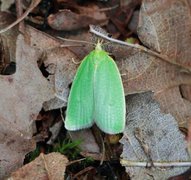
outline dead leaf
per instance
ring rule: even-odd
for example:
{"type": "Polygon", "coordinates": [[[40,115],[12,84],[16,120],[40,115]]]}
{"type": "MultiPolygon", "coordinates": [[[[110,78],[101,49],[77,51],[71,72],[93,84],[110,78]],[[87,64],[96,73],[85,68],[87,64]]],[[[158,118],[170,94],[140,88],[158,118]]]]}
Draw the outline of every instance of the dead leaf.
{"type": "Polygon", "coordinates": [[[143,0],[140,12],[138,30],[138,35],[143,44],[148,47],[164,55],[168,56],[169,62],[180,65],[183,67],[191,70],[191,63],[190,59],[191,55],[191,35],[190,37],[191,26],[190,22],[191,22],[190,6],[187,0],[152,0],[154,1],[147,0],[143,0]]]}
{"type": "Polygon", "coordinates": [[[184,98],[189,101],[191,102],[191,86],[189,85],[181,85],[180,88],[181,93],[183,97],[184,98]]]}
{"type": "Polygon", "coordinates": [[[139,11],[137,10],[135,11],[134,11],[131,19],[128,25],[128,27],[132,32],[136,33],[137,32],[137,28],[139,19],[139,11]]]}
{"type": "Polygon", "coordinates": [[[78,57],[79,61],[76,61],[74,58],[74,63],[78,65],[79,65],[80,61],[91,51],[95,48],[95,44],[92,41],[92,34],[88,32],[85,30],[81,30],[76,34],[74,35],[70,33],[67,35],[63,37],[69,40],[67,41],[68,40],[64,41],[63,39],[62,44],[64,46],[71,51],[78,57]],[[74,42],[70,42],[71,39],[74,42]],[[76,39],[76,43],[75,41],[76,39]]]}
{"type": "Polygon", "coordinates": [[[183,127],[187,129],[188,125],[188,123],[191,119],[191,102],[186,99],[182,97],[180,90],[181,89],[177,86],[165,90],[155,94],[154,97],[160,104],[161,109],[163,112],[172,114],[174,118],[176,118],[177,121],[180,127],[183,127]]]}
{"type": "Polygon", "coordinates": [[[53,37],[34,28],[30,26],[26,26],[26,29],[30,38],[30,44],[31,46],[40,48],[44,53],[45,55],[43,62],[49,74],[48,78],[50,86],[54,89],[54,98],[53,98],[49,101],[48,101],[43,104],[43,108],[46,110],[50,110],[54,109],[61,108],[66,105],[68,96],[69,86],[73,79],[78,65],[74,62],[79,62],[79,58],[75,55],[73,51],[66,47],[61,47],[62,43],[62,41],[53,37]]]}
{"type": "MultiPolygon", "coordinates": [[[[16,43],[16,40],[19,32],[18,31],[17,27],[13,28],[11,30],[4,33],[0,34],[0,39],[2,43],[1,44],[1,48],[2,46],[4,50],[5,62],[2,63],[10,63],[10,61],[15,62],[16,43]]],[[[5,12],[0,12],[0,29],[3,29],[13,22],[15,21],[15,16],[14,18],[12,14],[5,12]]]]}
{"type": "Polygon", "coordinates": [[[27,34],[29,37],[30,41],[30,45],[35,48],[35,47],[41,49],[41,50],[46,52],[47,51],[51,50],[57,47],[60,47],[61,43],[61,41],[60,41],[54,37],[49,35],[49,34],[43,32],[38,30],[31,26],[27,25],[26,26],[26,30],[27,34]]]}
{"type": "Polygon", "coordinates": [[[52,135],[51,136],[47,142],[47,144],[52,145],[54,143],[58,136],[63,125],[63,122],[61,118],[60,117],[60,121],[56,122],[54,125],[49,128],[49,132],[50,131],[52,135]]]}
{"type": "Polygon", "coordinates": [[[101,154],[100,149],[93,134],[92,135],[92,131],[90,129],[86,129],[84,130],[77,131],[73,132],[71,131],[70,130],[69,135],[73,141],[80,140],[81,140],[81,144],[80,142],[79,147],[81,150],[80,154],[84,156],[85,157],[91,157],[96,160],[101,160],[102,158],[102,152],[101,154]]]}
{"type": "MultiPolygon", "coordinates": [[[[179,87],[182,84],[191,84],[191,75],[182,71],[178,66],[171,64],[160,59],[147,54],[143,52],[132,53],[133,51],[127,54],[127,59],[118,62],[118,66],[121,71],[123,82],[124,84],[125,94],[131,94],[143,92],[150,91],[154,92],[154,96],[161,106],[161,109],[166,113],[172,114],[177,121],[181,127],[187,127],[187,123],[191,116],[191,103],[188,101],[182,98],[181,93],[179,87]]],[[[116,54],[113,56],[117,56],[116,54]]]]}
{"type": "Polygon", "coordinates": [[[50,15],[48,18],[48,22],[50,26],[54,29],[59,30],[63,30],[67,31],[74,30],[82,28],[87,27],[91,24],[96,24],[103,25],[107,23],[107,18],[104,12],[100,12],[98,7],[94,5],[95,6],[91,5],[93,6],[85,8],[80,8],[79,10],[79,14],[66,9],[63,10],[55,14],[50,15]]]}
{"type": "Polygon", "coordinates": [[[59,180],[63,180],[64,178],[65,171],[68,160],[65,156],[60,154],[61,153],[54,152],[46,155],[42,154],[40,154],[35,160],[19,169],[15,172],[12,173],[10,178],[16,180],[24,180],[45,179],[54,180],[52,179],[59,180]]]}
{"type": "MultiPolygon", "coordinates": [[[[159,104],[154,100],[152,98],[152,92],[147,92],[139,94],[132,95],[127,97],[127,117],[126,128],[124,132],[124,135],[121,141],[123,145],[123,152],[121,156],[124,160],[127,160],[137,162],[164,162],[173,161],[177,162],[182,161],[188,161],[189,157],[186,148],[184,137],[178,129],[178,125],[172,115],[168,114],[161,113],[159,104]]],[[[177,167],[165,168],[153,167],[149,168],[137,167],[130,167],[126,166],[126,172],[130,174],[131,179],[145,179],[157,179],[155,180],[167,179],[172,176],[185,172],[189,167],[177,167]]]]}
{"type": "MultiPolygon", "coordinates": [[[[26,30],[28,38],[30,41],[30,46],[40,49],[45,55],[48,58],[44,58],[45,63],[50,74],[49,78],[50,80],[50,86],[56,91],[52,94],[54,94],[58,93],[58,97],[59,96],[63,99],[67,99],[68,89],[68,87],[71,82],[71,73],[74,76],[76,65],[75,63],[72,63],[72,59],[74,59],[74,61],[78,61],[76,56],[69,49],[65,48],[60,48],[62,41],[55,38],[32,27],[28,25],[26,25],[26,30]],[[66,66],[60,66],[71,62],[71,63],[74,69],[74,70],[69,69],[69,73],[70,71],[72,72],[67,74],[61,69],[66,69],[66,66]],[[65,96],[64,95],[63,97],[61,92],[63,92],[65,96]],[[63,85],[63,84],[66,86],[62,89],[63,85]],[[58,52],[58,55],[54,54],[58,52]],[[66,75],[65,79],[63,76],[66,75]],[[58,82],[59,77],[60,81],[58,82]],[[63,83],[66,82],[66,84],[65,84],[63,83]],[[56,75],[53,74],[56,73],[56,75]]],[[[0,36],[2,40],[3,47],[6,49],[6,53],[8,57],[8,61],[12,61],[15,62],[15,58],[16,40],[18,33],[17,27],[16,27],[4,33],[0,36]]],[[[55,96],[54,98],[53,98],[49,101],[45,103],[44,104],[44,109],[47,110],[59,108],[67,104],[55,96]]],[[[2,29],[12,23],[15,19],[12,15],[12,14],[5,12],[1,12],[0,15],[0,28],[2,29]]]]}
{"type": "Polygon", "coordinates": [[[50,100],[53,96],[53,92],[48,82],[42,75],[37,65],[37,61],[42,53],[37,50],[32,48],[27,44],[26,44],[22,35],[19,35],[16,46],[17,47],[16,54],[17,69],[15,75],[5,76],[0,76],[0,94],[1,98],[0,109],[1,114],[0,115],[1,126],[0,137],[0,152],[1,150],[0,165],[1,168],[0,175],[1,178],[15,169],[22,165],[25,154],[34,149],[34,145],[32,139],[32,134],[35,132],[34,127],[34,121],[42,107],[43,102],[50,100]]]}
{"type": "MultiPolygon", "coordinates": [[[[50,81],[49,83],[53,90],[55,89],[54,95],[60,97],[54,97],[49,101],[45,102],[43,106],[45,110],[49,110],[59,108],[65,106],[67,101],[68,95],[69,85],[72,81],[78,64],[74,62],[81,62],[73,52],[75,52],[76,48],[70,50],[69,48],[65,47],[61,48],[62,41],[51,36],[28,25],[26,25],[26,30],[30,45],[31,46],[40,49],[45,55],[44,60],[43,58],[44,63],[47,68],[47,70],[50,74],[48,78],[50,81]],[[66,101],[60,100],[60,98],[65,100],[66,101]]],[[[18,33],[17,27],[16,27],[2,34],[1,35],[4,47],[9,47],[7,54],[8,54],[9,61],[15,61],[15,48],[16,40],[18,33]]],[[[10,14],[3,11],[0,15],[0,29],[6,27],[14,21],[14,17],[10,14]]],[[[78,50],[77,52],[82,53],[78,50]]],[[[84,49],[83,47],[79,49],[84,49]]],[[[83,51],[83,55],[84,53],[86,51],[83,51]]]]}
{"type": "Polygon", "coordinates": [[[1,6],[0,4],[1,9],[0,7],[1,11],[7,11],[11,6],[12,4],[13,6],[14,0],[7,0],[5,1],[1,1],[1,6]]]}
{"type": "Polygon", "coordinates": [[[32,138],[21,133],[24,133],[22,132],[17,132],[17,129],[15,129],[14,124],[15,123],[6,123],[6,119],[3,120],[1,116],[0,136],[0,150],[1,154],[0,159],[0,179],[2,179],[6,176],[11,172],[22,166],[25,156],[28,152],[33,151],[35,148],[36,144],[32,138]]]}
{"type": "Polygon", "coordinates": [[[55,93],[56,97],[50,101],[45,103],[44,106],[45,110],[48,110],[60,108],[66,106],[69,92],[69,84],[72,83],[77,67],[76,63],[73,61],[79,61],[79,60],[75,55],[75,54],[70,51],[66,48],[56,48],[49,51],[47,53],[47,57],[44,62],[46,67],[47,67],[47,71],[51,74],[48,77],[49,80],[51,85],[55,88],[55,93]]]}

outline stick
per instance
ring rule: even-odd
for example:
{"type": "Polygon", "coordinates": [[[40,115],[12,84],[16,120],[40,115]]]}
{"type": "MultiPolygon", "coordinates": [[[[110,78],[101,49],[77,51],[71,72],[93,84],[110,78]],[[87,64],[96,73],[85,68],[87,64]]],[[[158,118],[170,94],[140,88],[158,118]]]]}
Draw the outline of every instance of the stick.
{"type": "Polygon", "coordinates": [[[181,162],[176,161],[178,162],[173,161],[171,162],[172,161],[166,162],[152,162],[152,164],[149,162],[144,162],[130,161],[122,159],[121,158],[120,162],[123,166],[132,167],[154,167],[152,166],[157,167],[187,167],[191,166],[191,162],[187,161],[181,162]]]}

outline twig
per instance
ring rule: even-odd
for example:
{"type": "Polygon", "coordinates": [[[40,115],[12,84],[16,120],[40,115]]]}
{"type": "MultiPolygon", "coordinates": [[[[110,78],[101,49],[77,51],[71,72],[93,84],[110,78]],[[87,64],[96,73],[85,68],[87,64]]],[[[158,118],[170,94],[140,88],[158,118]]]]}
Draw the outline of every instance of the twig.
{"type": "Polygon", "coordinates": [[[64,122],[65,119],[63,113],[64,115],[64,113],[62,109],[63,108],[60,108],[60,112],[61,118],[64,122]]]}
{"type": "MultiPolygon", "coordinates": [[[[22,16],[23,12],[23,9],[22,0],[16,0],[16,5],[17,19],[18,19],[22,16]]],[[[25,30],[24,23],[22,20],[19,24],[19,31],[23,33],[24,33],[25,30]]]]}
{"type": "Polygon", "coordinates": [[[81,61],[77,62],[73,59],[75,58],[72,58],[72,62],[77,65],[78,65],[82,62],[81,61]]]}
{"type": "Polygon", "coordinates": [[[82,174],[86,173],[91,170],[95,169],[96,168],[89,166],[91,167],[88,167],[80,171],[73,176],[72,179],[76,179],[77,177],[82,175],[82,174]]]}
{"type": "Polygon", "coordinates": [[[28,9],[24,12],[24,14],[11,24],[7,27],[1,30],[0,29],[0,34],[5,32],[9,30],[10,29],[15,26],[27,17],[30,12],[42,1],[40,0],[33,0],[30,5],[28,9]]]}
{"type": "Polygon", "coordinates": [[[111,7],[103,8],[99,9],[99,12],[109,11],[115,9],[119,7],[118,3],[117,5],[115,5],[111,7]]]}
{"type": "Polygon", "coordinates": [[[118,43],[118,44],[128,46],[133,48],[138,49],[142,51],[150,54],[154,56],[162,59],[169,62],[170,61],[168,57],[155,52],[145,47],[138,44],[132,44],[122,41],[109,37],[104,34],[100,32],[95,30],[94,26],[90,25],[90,32],[98,36],[107,40],[111,42],[118,43]]]}
{"type": "Polygon", "coordinates": [[[76,163],[86,160],[86,158],[82,158],[80,159],[74,160],[69,162],[68,164],[67,162],[67,166],[69,166],[75,163],[76,163]]]}
{"type": "Polygon", "coordinates": [[[80,44],[76,45],[70,45],[72,44],[68,45],[62,44],[58,47],[64,48],[67,47],[84,47],[84,45],[78,45],[80,44]]]}
{"type": "Polygon", "coordinates": [[[166,162],[151,162],[153,163],[147,162],[142,162],[130,161],[122,159],[121,158],[120,162],[123,166],[136,167],[154,167],[152,166],[157,167],[187,167],[191,166],[191,162],[186,162],[188,161],[182,162],[177,162],[173,161],[172,163],[172,161],[166,162]]]}
{"type": "Polygon", "coordinates": [[[69,39],[58,36],[56,37],[64,41],[73,42],[78,43],[82,43],[94,45],[96,44],[86,41],[82,40],[69,39]]]}

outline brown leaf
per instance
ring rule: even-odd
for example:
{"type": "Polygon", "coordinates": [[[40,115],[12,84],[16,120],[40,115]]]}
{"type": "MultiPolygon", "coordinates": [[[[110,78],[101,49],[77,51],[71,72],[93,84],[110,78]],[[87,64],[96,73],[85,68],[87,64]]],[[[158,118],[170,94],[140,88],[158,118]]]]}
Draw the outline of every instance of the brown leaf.
{"type": "Polygon", "coordinates": [[[10,76],[0,76],[0,94],[1,98],[0,109],[1,114],[0,115],[1,126],[0,135],[0,150],[1,154],[0,159],[0,168],[1,166],[0,175],[1,178],[22,164],[25,154],[34,149],[34,145],[32,139],[32,135],[34,132],[34,120],[37,116],[42,107],[43,102],[47,101],[53,97],[53,91],[48,82],[42,75],[37,65],[37,61],[42,53],[37,50],[32,48],[27,44],[25,42],[23,36],[19,35],[16,46],[17,47],[16,54],[17,69],[15,74],[10,76]]]}
{"type": "Polygon", "coordinates": [[[59,180],[63,180],[64,178],[65,171],[68,160],[65,156],[58,153],[54,152],[46,155],[42,154],[40,154],[39,158],[38,156],[35,160],[19,169],[15,172],[11,174],[11,178],[15,180],[23,180],[27,179],[28,180],[41,179],[45,179],[54,180],[52,179],[59,180]]]}
{"type": "Polygon", "coordinates": [[[60,41],[52,36],[51,36],[48,34],[43,32],[36,29],[31,26],[27,25],[26,28],[27,35],[29,36],[30,42],[29,42],[32,47],[35,47],[40,49],[46,52],[47,51],[57,47],[60,47],[61,43],[61,41],[60,41]]]}
{"type": "Polygon", "coordinates": [[[100,12],[98,7],[94,5],[94,6],[89,7],[85,8],[81,8],[79,14],[76,13],[69,10],[65,9],[55,14],[50,15],[48,18],[48,22],[50,26],[54,29],[59,30],[65,30],[67,31],[74,30],[82,28],[87,27],[91,24],[100,24],[102,25],[107,23],[107,18],[105,14],[106,13],[100,12]]]}
{"type": "Polygon", "coordinates": [[[122,59],[118,64],[121,71],[123,80],[124,82],[124,86],[126,93],[126,94],[130,94],[138,92],[148,91],[151,90],[156,93],[169,88],[171,87],[178,86],[181,84],[191,84],[191,75],[188,73],[184,72],[177,66],[164,61],[151,55],[147,54],[143,52],[138,52],[132,53],[133,51],[127,55],[126,56],[127,58],[122,59]]]}
{"type": "Polygon", "coordinates": [[[173,117],[175,117],[178,122],[180,127],[188,128],[188,123],[191,119],[191,102],[183,98],[182,98],[179,87],[177,86],[165,90],[155,94],[155,99],[159,102],[161,106],[161,110],[166,113],[169,113],[173,115],[173,117]]]}
{"type": "Polygon", "coordinates": [[[46,102],[43,104],[43,108],[46,110],[56,109],[61,107],[66,106],[67,99],[68,97],[69,85],[72,81],[77,67],[76,61],[79,62],[79,60],[77,56],[70,49],[66,47],[61,47],[62,43],[62,41],[51,36],[38,30],[31,27],[32,26],[28,26],[26,27],[29,37],[30,35],[30,45],[35,47],[39,47],[44,53],[45,55],[43,61],[44,64],[47,69],[46,70],[48,71],[49,75],[48,77],[50,86],[54,89],[54,94],[55,96],[51,100],[46,102]]]}
{"type": "Polygon", "coordinates": [[[75,55],[75,54],[70,51],[66,48],[56,48],[49,51],[47,53],[47,57],[44,62],[46,67],[47,67],[47,71],[51,74],[48,77],[48,78],[51,84],[55,90],[56,97],[50,101],[45,103],[44,106],[45,110],[48,110],[60,108],[64,106],[66,106],[69,92],[69,84],[72,83],[77,67],[76,63],[73,61],[79,61],[79,60],[75,55]]]}
{"type": "Polygon", "coordinates": [[[184,98],[191,102],[191,86],[189,85],[181,85],[180,88],[181,93],[183,97],[184,98]]]}
{"type": "Polygon", "coordinates": [[[150,91],[154,92],[156,98],[160,103],[162,111],[163,109],[167,113],[171,113],[175,118],[181,126],[187,126],[187,121],[191,116],[191,104],[183,99],[180,94],[180,91],[178,87],[182,84],[191,84],[191,75],[182,71],[178,66],[171,64],[153,56],[147,54],[143,52],[132,53],[133,51],[127,55],[127,59],[122,59],[124,60],[118,62],[119,68],[121,70],[123,82],[124,84],[125,94],[131,94],[143,92],[150,91]],[[177,90],[175,94],[174,88],[177,90]]]}
{"type": "Polygon", "coordinates": [[[22,132],[17,132],[14,126],[10,123],[6,123],[6,121],[5,119],[3,123],[1,118],[0,135],[0,150],[1,154],[0,159],[0,177],[1,179],[6,176],[11,172],[20,167],[23,163],[25,156],[28,152],[32,151],[35,149],[36,143],[30,138],[32,137],[26,137],[28,136],[22,134],[22,132]]]}
{"type": "MultiPolygon", "coordinates": [[[[43,106],[45,110],[49,110],[59,108],[65,106],[66,104],[68,93],[69,88],[69,84],[71,83],[75,73],[77,65],[75,62],[79,62],[80,61],[74,53],[75,51],[78,52],[79,56],[82,56],[81,53],[84,55],[84,48],[74,48],[68,49],[66,43],[66,47],[61,48],[60,46],[65,43],[60,40],[53,37],[26,24],[26,29],[28,41],[32,47],[41,49],[45,55],[43,59],[44,63],[47,68],[47,70],[50,74],[48,78],[50,81],[49,83],[52,88],[55,89],[55,94],[60,97],[55,97],[49,101],[45,102],[43,106]],[[65,100],[65,101],[58,99],[60,98],[65,100]]],[[[15,51],[16,37],[18,36],[18,32],[17,28],[12,28],[12,29],[2,34],[3,44],[9,47],[8,52],[9,57],[11,61],[15,61],[15,51]]],[[[10,24],[14,21],[14,19],[11,14],[3,12],[0,15],[0,23],[1,21],[0,27],[3,28],[10,24]]],[[[84,36],[88,34],[86,33],[84,36]]]]}
{"type": "Polygon", "coordinates": [[[191,63],[190,59],[191,55],[191,35],[190,37],[191,26],[190,22],[191,22],[190,8],[189,4],[187,0],[156,0],[152,1],[148,0],[144,0],[141,7],[139,19],[138,32],[139,37],[143,44],[152,49],[168,57],[169,62],[180,65],[188,69],[191,69],[191,63]]]}
{"type": "Polygon", "coordinates": [[[96,139],[92,133],[93,132],[89,129],[84,129],[86,130],[74,131],[76,132],[70,131],[69,130],[69,134],[71,138],[74,142],[76,140],[80,140],[82,141],[79,146],[81,150],[80,154],[81,153],[84,157],[91,157],[96,160],[101,160],[102,158],[102,152],[101,154],[100,149],[97,143],[96,139]]]}
{"type": "MultiPolygon", "coordinates": [[[[10,63],[10,61],[15,62],[16,43],[16,41],[18,34],[18,30],[16,26],[15,28],[13,28],[9,31],[6,32],[2,34],[0,34],[0,38],[2,42],[1,46],[2,46],[4,50],[5,62],[3,63],[10,63]]],[[[15,21],[15,16],[14,18],[12,14],[5,12],[0,12],[0,29],[3,29],[13,22],[15,21]]],[[[0,60],[1,62],[2,60],[2,59],[0,60]]]]}

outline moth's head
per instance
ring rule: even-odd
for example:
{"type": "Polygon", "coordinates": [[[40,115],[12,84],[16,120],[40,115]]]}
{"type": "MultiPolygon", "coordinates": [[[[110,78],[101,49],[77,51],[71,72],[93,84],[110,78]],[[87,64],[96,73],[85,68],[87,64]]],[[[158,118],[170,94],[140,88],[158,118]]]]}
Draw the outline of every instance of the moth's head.
{"type": "Polygon", "coordinates": [[[98,41],[95,48],[97,50],[102,50],[102,45],[103,41],[102,40],[98,40],[98,41]]]}

